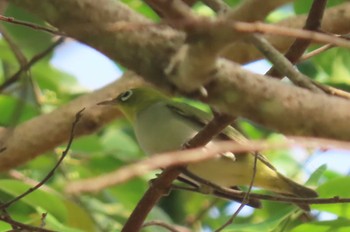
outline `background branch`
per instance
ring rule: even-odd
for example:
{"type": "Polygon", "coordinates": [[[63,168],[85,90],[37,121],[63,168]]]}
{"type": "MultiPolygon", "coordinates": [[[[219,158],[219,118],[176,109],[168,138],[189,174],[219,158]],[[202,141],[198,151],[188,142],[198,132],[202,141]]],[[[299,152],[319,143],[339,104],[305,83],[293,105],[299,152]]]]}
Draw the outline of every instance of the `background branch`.
{"type": "MultiPolygon", "coordinates": [[[[347,34],[350,30],[350,25],[345,25],[344,21],[345,22],[349,22],[350,18],[350,3],[345,1],[345,3],[329,8],[325,11],[321,26],[322,31],[325,31],[336,34],[347,34]]],[[[253,45],[245,42],[246,41],[239,41],[229,47],[223,54],[224,57],[235,62],[243,64],[246,63],[263,58],[259,51],[255,49],[253,45]]],[[[285,38],[280,36],[270,35],[263,36],[268,40],[271,45],[281,52],[284,52],[290,47],[294,40],[294,38],[285,38]]],[[[283,26],[287,28],[302,28],[305,24],[307,16],[305,14],[300,16],[290,17],[275,24],[279,26],[283,26]]]]}
{"type": "MultiPolygon", "coordinates": [[[[305,26],[302,29],[316,31],[320,30],[322,18],[326,7],[327,0],[317,0],[313,2],[313,3],[310,10],[306,20],[305,26]]],[[[286,53],[285,56],[292,64],[295,64],[307,49],[311,42],[312,41],[308,40],[296,39],[286,53]]],[[[276,69],[273,66],[267,73],[267,75],[275,77],[282,77],[278,73],[276,69]]]]}

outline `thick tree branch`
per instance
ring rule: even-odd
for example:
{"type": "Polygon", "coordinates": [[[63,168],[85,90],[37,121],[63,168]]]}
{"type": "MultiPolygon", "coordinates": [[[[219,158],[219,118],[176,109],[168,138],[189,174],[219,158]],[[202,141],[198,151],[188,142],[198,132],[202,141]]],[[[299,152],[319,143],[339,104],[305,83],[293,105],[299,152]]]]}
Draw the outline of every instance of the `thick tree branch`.
{"type": "Polygon", "coordinates": [[[309,91],[283,83],[273,79],[268,79],[265,77],[257,74],[253,74],[232,63],[222,59],[218,65],[218,71],[213,82],[207,86],[208,94],[207,100],[217,111],[233,115],[238,115],[259,123],[270,128],[288,135],[302,135],[318,137],[325,137],[346,140],[350,140],[350,128],[348,123],[350,119],[350,113],[348,110],[350,106],[350,101],[345,100],[335,97],[312,93],[309,91]]]}
{"type": "MultiPolygon", "coordinates": [[[[185,92],[191,92],[200,88],[212,80],[212,74],[215,70],[216,61],[219,56],[221,51],[235,41],[244,37],[248,37],[250,33],[263,33],[279,35],[283,35],[287,37],[294,37],[311,40],[315,42],[331,43],[350,48],[350,44],[348,40],[340,39],[331,35],[327,35],[320,33],[288,28],[256,22],[256,23],[218,21],[213,22],[204,20],[193,20],[189,22],[173,26],[179,26],[182,30],[186,31],[188,43],[184,44],[173,57],[169,65],[166,70],[167,78],[175,85],[185,92]]],[[[264,43],[270,46],[269,50],[259,48],[265,55],[271,52],[275,48],[267,42],[264,43]]],[[[274,53],[281,56],[276,60],[285,59],[283,55],[276,50],[274,53]]],[[[258,43],[250,39],[255,45],[258,43]]],[[[260,40],[267,41],[260,37],[260,40]]],[[[268,59],[275,57],[268,56],[268,59]]],[[[280,66],[278,70],[282,70],[280,66]]],[[[318,88],[314,87],[315,91],[318,88]]],[[[281,62],[276,62],[281,64],[281,62]]]]}
{"type": "Polygon", "coordinates": [[[133,74],[127,73],[124,78],[104,88],[87,95],[80,97],[66,105],[48,114],[36,117],[20,125],[13,129],[4,129],[0,130],[0,146],[4,149],[1,153],[0,160],[0,171],[6,170],[24,163],[29,160],[52,149],[68,140],[70,133],[70,129],[71,123],[74,119],[75,115],[82,107],[87,107],[83,117],[77,126],[76,136],[92,133],[102,125],[114,119],[119,114],[117,110],[111,111],[95,106],[96,103],[107,98],[111,98],[127,88],[141,84],[140,79],[132,78],[133,74]]]}
{"type": "Polygon", "coordinates": [[[38,1],[34,4],[32,0],[13,0],[17,5],[31,11],[43,19],[47,21],[69,36],[74,38],[95,48],[129,69],[134,71],[143,76],[147,76],[151,80],[161,86],[169,86],[164,77],[163,71],[168,63],[170,57],[184,40],[184,34],[175,31],[167,26],[153,26],[149,20],[130,9],[120,1],[106,0],[60,0],[38,1]]]}
{"type": "MultiPolygon", "coordinates": [[[[150,21],[132,11],[123,4],[118,1],[102,0],[97,1],[91,0],[65,0],[39,1],[35,4],[29,0],[13,0],[16,4],[33,12],[56,27],[70,36],[99,50],[111,58],[116,60],[123,65],[152,80],[157,81],[158,85],[166,85],[162,79],[164,69],[167,65],[170,57],[184,41],[184,35],[173,30],[165,26],[144,26],[150,21]],[[134,27],[130,26],[135,23],[134,27]]],[[[350,24],[346,23],[350,21],[350,3],[345,3],[333,8],[326,10],[322,25],[322,29],[329,32],[342,34],[350,31],[350,24]]],[[[226,57],[239,63],[243,63],[255,60],[263,57],[253,46],[244,42],[239,42],[224,53],[226,57]]],[[[294,39],[272,35],[266,37],[278,50],[285,51],[290,45],[294,39]]],[[[297,16],[285,20],[278,24],[284,26],[295,28],[301,28],[305,25],[306,16],[297,16]]]]}

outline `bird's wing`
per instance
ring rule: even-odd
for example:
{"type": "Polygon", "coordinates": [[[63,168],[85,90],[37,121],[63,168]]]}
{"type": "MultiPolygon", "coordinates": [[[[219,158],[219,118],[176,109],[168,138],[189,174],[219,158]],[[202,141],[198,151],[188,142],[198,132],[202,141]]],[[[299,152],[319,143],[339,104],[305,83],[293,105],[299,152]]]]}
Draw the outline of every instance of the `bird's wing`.
{"type": "MultiPolygon", "coordinates": [[[[172,111],[176,114],[184,117],[189,120],[194,124],[201,128],[211,121],[213,118],[212,114],[206,112],[194,107],[184,103],[180,102],[169,102],[166,106],[172,111]]],[[[239,143],[244,143],[248,142],[248,139],[232,126],[227,126],[219,135],[220,138],[224,140],[233,140],[239,143]]],[[[277,171],[275,167],[270,163],[266,157],[258,152],[254,152],[256,153],[251,155],[257,155],[257,158],[267,166],[273,170],[277,171]]]]}
{"type": "Polygon", "coordinates": [[[189,105],[181,102],[170,102],[165,105],[170,109],[170,110],[176,114],[186,118],[186,119],[191,121],[192,123],[196,125],[197,124],[199,128],[203,127],[205,125],[213,118],[211,114],[189,105]]]}

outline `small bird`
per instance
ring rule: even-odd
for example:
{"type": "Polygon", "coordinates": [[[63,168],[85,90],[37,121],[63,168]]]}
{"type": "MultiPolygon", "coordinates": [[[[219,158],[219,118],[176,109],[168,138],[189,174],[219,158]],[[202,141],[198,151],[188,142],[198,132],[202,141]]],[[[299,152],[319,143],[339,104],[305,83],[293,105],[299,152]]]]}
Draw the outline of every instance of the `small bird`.
{"type": "MultiPolygon", "coordinates": [[[[138,143],[145,153],[151,155],[171,151],[178,150],[210,121],[214,117],[210,114],[185,103],[174,101],[155,89],[147,87],[141,87],[128,90],[122,93],[113,100],[97,103],[100,105],[110,105],[117,106],[130,121],[132,123],[138,143]]],[[[253,175],[254,157],[252,153],[235,155],[231,154],[219,154],[215,157],[211,159],[187,165],[187,171],[201,178],[223,187],[232,188],[236,186],[249,186],[253,175]]],[[[308,198],[318,197],[317,193],[313,190],[297,183],[278,172],[274,166],[262,155],[258,154],[255,177],[253,185],[276,193],[297,197],[308,198]]],[[[238,142],[248,141],[242,134],[232,127],[228,125],[215,139],[206,145],[208,146],[216,141],[225,140],[234,140],[238,142]]],[[[308,209],[308,207],[304,205],[304,208],[308,209]]]]}

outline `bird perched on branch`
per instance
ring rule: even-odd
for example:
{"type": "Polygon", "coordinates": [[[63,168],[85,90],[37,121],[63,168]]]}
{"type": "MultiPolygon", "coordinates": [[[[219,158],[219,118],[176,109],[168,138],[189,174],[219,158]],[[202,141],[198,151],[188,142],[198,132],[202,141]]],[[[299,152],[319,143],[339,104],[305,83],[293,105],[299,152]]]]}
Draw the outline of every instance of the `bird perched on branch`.
{"type": "MultiPolygon", "coordinates": [[[[99,105],[110,105],[118,107],[130,121],[133,125],[136,136],[140,146],[149,155],[178,150],[210,121],[214,116],[185,103],[175,101],[150,87],[132,89],[125,91],[113,100],[101,102],[99,105]]],[[[237,186],[249,186],[252,180],[255,157],[253,153],[249,153],[236,155],[227,153],[229,154],[219,154],[215,157],[211,159],[187,165],[187,172],[220,186],[230,188],[237,186]]],[[[308,198],[312,198],[317,197],[317,193],[313,190],[297,183],[278,172],[274,166],[263,156],[258,154],[256,165],[256,171],[253,185],[276,193],[297,197],[308,198]]],[[[239,144],[248,140],[233,127],[228,126],[207,145],[208,146],[216,141],[225,140],[236,140],[239,144]]],[[[260,203],[251,201],[251,205],[257,207],[260,203]]],[[[304,204],[303,209],[309,209],[304,204]]],[[[233,200],[242,200],[242,198],[233,200]]]]}

